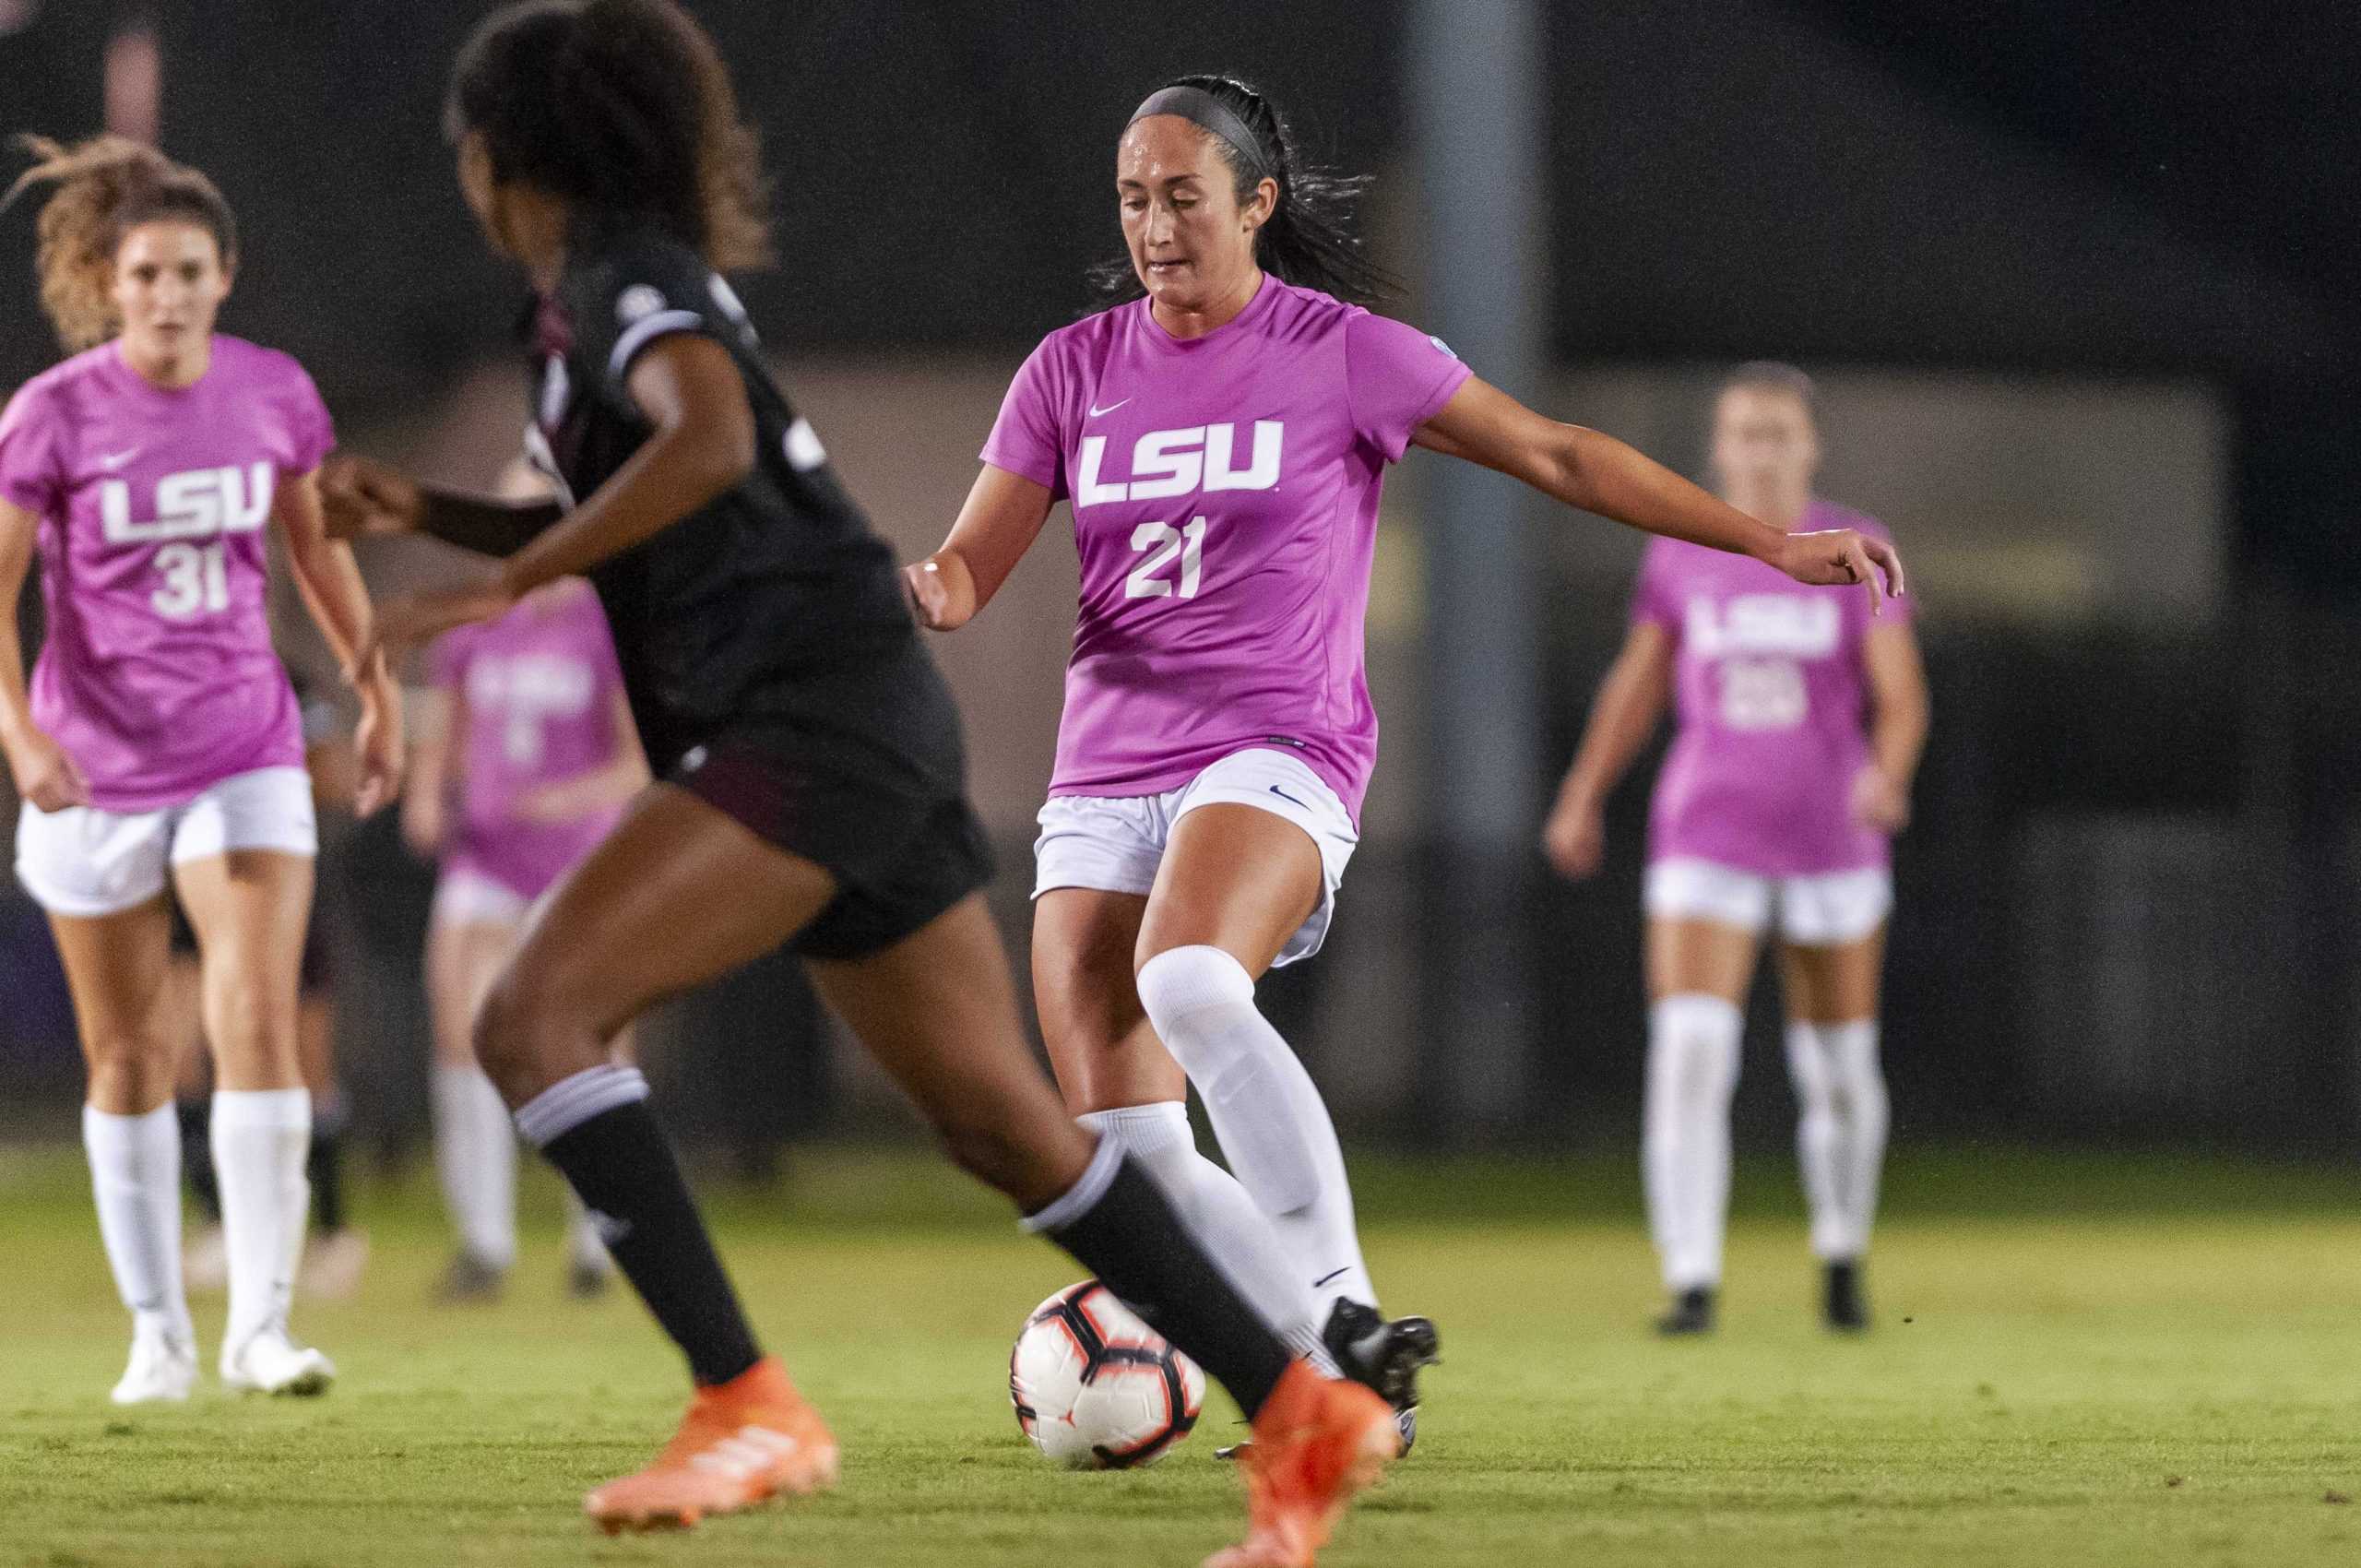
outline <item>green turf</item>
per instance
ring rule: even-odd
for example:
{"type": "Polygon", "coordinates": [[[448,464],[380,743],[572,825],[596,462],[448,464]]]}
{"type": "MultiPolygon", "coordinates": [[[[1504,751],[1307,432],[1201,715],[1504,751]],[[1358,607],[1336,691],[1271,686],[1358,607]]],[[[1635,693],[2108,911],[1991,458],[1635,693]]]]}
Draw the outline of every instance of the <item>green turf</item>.
{"type": "MultiPolygon", "coordinates": [[[[1670,1568],[1707,1564],[2250,1565],[2361,1562],[2361,1184],[2341,1170],[1967,1151],[1901,1159],[1872,1278],[1881,1323],[1865,1342],[1833,1342],[1816,1330],[1797,1220],[1776,1163],[1764,1161],[1741,1194],[1724,1332],[1714,1343],[1658,1345],[1642,1331],[1655,1297],[1628,1162],[1370,1168],[1363,1198],[1373,1264],[1394,1304],[1433,1312],[1447,1336],[1420,1449],[1352,1519],[1324,1563],[1670,1568]]],[[[718,1197],[722,1242],[765,1331],[836,1426],[848,1456],[842,1490],[819,1502],[710,1524],[691,1537],[604,1540],[574,1514],[583,1487],[635,1464],[668,1430],[680,1392],[676,1363],[628,1299],[586,1307],[563,1300],[555,1276],[552,1192],[531,1188],[536,1230],[510,1299],[497,1309],[434,1313],[421,1304],[442,1249],[422,1182],[362,1196],[377,1251],[362,1301],[304,1308],[301,1325],[341,1361],[345,1381],[322,1403],[232,1401],[209,1388],[184,1409],[115,1413],[102,1399],[119,1367],[123,1336],[72,1155],[0,1156],[0,1562],[42,1565],[860,1564],[1192,1564],[1235,1531],[1235,1483],[1210,1457],[1228,1412],[1155,1471],[1079,1478],[1048,1470],[1018,1438],[1004,1401],[1005,1345],[1023,1312],[1074,1271],[946,1176],[902,1157],[817,1152],[788,1194],[718,1197]]],[[[199,1301],[200,1326],[219,1331],[219,1301],[199,1301]]]]}

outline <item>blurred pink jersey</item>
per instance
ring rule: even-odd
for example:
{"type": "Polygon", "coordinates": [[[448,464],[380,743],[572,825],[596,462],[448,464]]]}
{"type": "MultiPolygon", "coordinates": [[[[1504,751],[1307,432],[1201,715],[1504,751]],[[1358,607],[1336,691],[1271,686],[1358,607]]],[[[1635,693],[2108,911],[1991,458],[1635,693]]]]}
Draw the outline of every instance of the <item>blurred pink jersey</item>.
{"type": "Polygon", "coordinates": [[[457,628],[436,642],[433,657],[438,683],[456,699],[462,728],[448,738],[458,768],[457,812],[447,857],[496,880],[528,899],[538,896],[607,836],[621,812],[615,807],[567,821],[540,824],[518,815],[519,802],[532,791],[604,768],[633,738],[617,732],[617,700],[623,685],[609,629],[595,592],[585,580],[564,580],[528,596],[497,621],[457,628]]]}
{"type": "MultiPolygon", "coordinates": [[[[1677,733],[1656,785],[1651,817],[1651,860],[1700,859],[1765,875],[1807,875],[1884,865],[1889,856],[1886,838],[1854,824],[1849,806],[1854,778],[1869,760],[1862,643],[1873,623],[1868,595],[1859,586],[1808,587],[1753,559],[1658,537],[1646,547],[1634,600],[1633,619],[1661,626],[1674,646],[1677,733]]],[[[1884,539],[1886,531],[1874,519],[1815,499],[1801,526],[1806,531],[1850,528],[1884,539]]],[[[1906,624],[1914,600],[1888,599],[1882,617],[1906,624]]]]}

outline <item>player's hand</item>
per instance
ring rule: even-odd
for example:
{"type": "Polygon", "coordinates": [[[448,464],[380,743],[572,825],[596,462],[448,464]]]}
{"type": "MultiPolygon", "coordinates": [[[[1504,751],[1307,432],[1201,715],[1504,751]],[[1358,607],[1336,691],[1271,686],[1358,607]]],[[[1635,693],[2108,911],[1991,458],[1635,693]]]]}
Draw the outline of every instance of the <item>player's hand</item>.
{"type": "Polygon", "coordinates": [[[77,764],[53,739],[38,731],[32,731],[9,753],[8,764],[20,797],[42,812],[48,813],[90,804],[90,787],[77,764]]]}
{"type": "Polygon", "coordinates": [[[1561,803],[1553,810],[1544,828],[1543,847],[1549,862],[1561,876],[1576,882],[1596,875],[1603,863],[1605,842],[1603,814],[1595,808],[1561,803]]]}
{"type": "Polygon", "coordinates": [[[903,568],[904,583],[916,618],[923,628],[942,632],[955,630],[966,623],[974,613],[974,586],[964,562],[955,553],[946,552],[903,568]]]}
{"type": "Polygon", "coordinates": [[[331,539],[343,540],[411,532],[420,527],[424,514],[424,498],[420,487],[394,468],[357,455],[338,453],[322,464],[319,485],[326,530],[331,539]]]}
{"type": "Polygon", "coordinates": [[[381,675],[362,685],[361,716],[354,733],[353,744],[360,776],[351,799],[355,815],[365,819],[397,798],[407,756],[402,698],[398,685],[388,677],[381,675]]]}
{"type": "Polygon", "coordinates": [[[1873,762],[1864,766],[1854,778],[1850,804],[1852,818],[1861,828],[1889,836],[1899,833],[1909,823],[1910,804],[1906,791],[1900,788],[1880,766],[1873,762]]]}
{"type": "Polygon", "coordinates": [[[457,626],[496,619],[513,608],[517,598],[496,579],[481,584],[396,597],[376,606],[370,636],[345,672],[348,681],[357,681],[359,671],[370,669],[380,655],[390,666],[407,653],[457,626]]]}
{"type": "Polygon", "coordinates": [[[1847,529],[1787,534],[1773,564],[1798,582],[1815,585],[1865,584],[1869,591],[1873,615],[1880,613],[1885,597],[1905,592],[1904,569],[1897,552],[1889,541],[1852,529],[1847,529]]]}

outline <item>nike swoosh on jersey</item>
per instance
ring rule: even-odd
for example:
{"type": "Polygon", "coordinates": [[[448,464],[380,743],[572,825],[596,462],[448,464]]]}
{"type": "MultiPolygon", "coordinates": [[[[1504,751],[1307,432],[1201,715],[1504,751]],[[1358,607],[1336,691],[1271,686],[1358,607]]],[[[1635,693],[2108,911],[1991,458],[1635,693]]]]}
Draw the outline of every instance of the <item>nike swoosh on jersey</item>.
{"type": "Polygon", "coordinates": [[[1096,418],[1112,412],[1125,405],[1133,398],[1128,398],[1102,408],[1093,405],[1089,410],[1089,417],[1096,418]]]}
{"type": "Polygon", "coordinates": [[[109,470],[119,469],[133,460],[138,454],[137,447],[118,453],[101,455],[99,458],[99,463],[101,468],[109,470]]]}

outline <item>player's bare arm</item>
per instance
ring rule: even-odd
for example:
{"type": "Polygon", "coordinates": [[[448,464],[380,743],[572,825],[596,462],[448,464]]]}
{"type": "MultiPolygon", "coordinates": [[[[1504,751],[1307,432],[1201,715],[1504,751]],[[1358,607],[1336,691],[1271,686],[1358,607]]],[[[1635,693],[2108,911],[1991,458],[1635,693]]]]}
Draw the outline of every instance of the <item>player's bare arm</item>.
{"type": "Polygon", "coordinates": [[[1566,505],[1650,532],[1761,560],[1805,584],[1865,583],[1875,606],[1905,589],[1901,560],[1890,543],[1849,529],[1788,535],[1739,511],[1621,442],[1596,431],[1548,419],[1473,376],[1412,436],[1415,444],[1506,473],[1566,505]]]}
{"type": "Polygon", "coordinates": [[[1050,490],[1033,480],[985,463],[943,545],[928,558],[907,568],[906,576],[921,624],[932,630],[948,632],[963,625],[988,604],[1036,540],[1053,503],[1050,490]]]}

